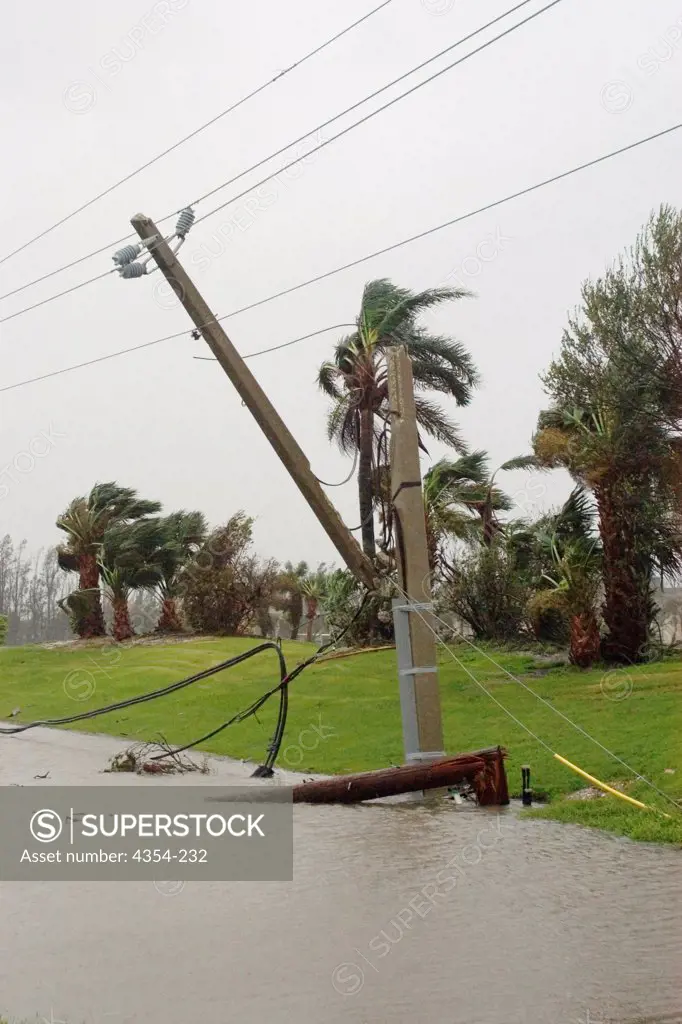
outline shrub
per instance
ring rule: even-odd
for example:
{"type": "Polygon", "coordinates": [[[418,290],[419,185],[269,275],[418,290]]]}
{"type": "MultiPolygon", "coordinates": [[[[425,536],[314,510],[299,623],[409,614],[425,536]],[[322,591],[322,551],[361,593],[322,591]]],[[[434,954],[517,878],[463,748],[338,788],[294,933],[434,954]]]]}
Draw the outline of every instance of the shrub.
{"type": "Polygon", "coordinates": [[[451,566],[442,593],[443,603],[470,626],[476,638],[503,641],[514,640],[529,634],[531,630],[527,607],[532,591],[529,583],[522,578],[513,562],[498,543],[465,554],[451,566]]]}
{"type": "MultiPolygon", "coordinates": [[[[0,615],[0,646],[4,645],[6,640],[8,624],[8,618],[4,615],[0,615]]],[[[1,1020],[0,1024],[2,1024],[1,1020]]]]}
{"type": "Polygon", "coordinates": [[[197,631],[216,634],[243,635],[258,616],[259,610],[272,598],[277,576],[277,564],[273,561],[263,561],[251,553],[253,519],[238,511],[224,526],[213,531],[184,575],[182,588],[184,613],[190,625],[197,631]]]}
{"type": "Polygon", "coordinates": [[[568,644],[570,637],[570,621],[564,595],[556,590],[543,590],[533,595],[528,604],[528,611],[534,635],[538,641],[559,644],[568,644]]]}
{"type": "Polygon", "coordinates": [[[366,644],[393,643],[394,635],[389,588],[387,583],[386,593],[374,595],[362,605],[364,589],[349,571],[339,569],[329,573],[326,579],[323,595],[320,599],[320,605],[332,635],[338,635],[344,631],[343,642],[351,647],[366,644]]]}

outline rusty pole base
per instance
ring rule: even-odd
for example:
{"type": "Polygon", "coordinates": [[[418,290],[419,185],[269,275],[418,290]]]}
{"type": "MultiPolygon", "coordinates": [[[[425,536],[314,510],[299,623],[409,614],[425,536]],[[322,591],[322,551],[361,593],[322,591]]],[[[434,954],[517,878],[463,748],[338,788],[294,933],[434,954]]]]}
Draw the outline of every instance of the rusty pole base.
{"type": "Polygon", "coordinates": [[[407,793],[447,787],[465,780],[472,784],[480,806],[501,806],[509,803],[509,799],[504,761],[507,751],[498,746],[442,759],[427,764],[406,766],[304,783],[293,787],[293,801],[311,803],[354,803],[407,793]]]}

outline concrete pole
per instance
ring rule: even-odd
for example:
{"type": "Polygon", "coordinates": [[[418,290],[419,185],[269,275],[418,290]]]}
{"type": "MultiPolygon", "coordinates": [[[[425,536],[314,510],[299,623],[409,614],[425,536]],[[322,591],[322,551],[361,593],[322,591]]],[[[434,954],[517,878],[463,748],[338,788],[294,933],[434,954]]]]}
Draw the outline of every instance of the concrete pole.
{"type": "Polygon", "coordinates": [[[161,241],[151,244],[150,249],[159,267],[201,334],[282,461],[348,567],[359,580],[373,590],[377,579],[374,568],[344,523],[312,472],[307,458],[219,323],[215,316],[151,219],[142,214],[136,214],[130,222],[142,241],[159,235],[161,241]]]}
{"type": "Polygon", "coordinates": [[[394,601],[404,735],[407,762],[428,761],[444,756],[440,698],[436,662],[436,640],[431,605],[431,588],[418,442],[411,361],[404,347],[389,349],[387,354],[391,432],[391,491],[396,541],[397,563],[401,591],[408,596],[394,601]],[[400,629],[406,619],[410,630],[400,629]]]}

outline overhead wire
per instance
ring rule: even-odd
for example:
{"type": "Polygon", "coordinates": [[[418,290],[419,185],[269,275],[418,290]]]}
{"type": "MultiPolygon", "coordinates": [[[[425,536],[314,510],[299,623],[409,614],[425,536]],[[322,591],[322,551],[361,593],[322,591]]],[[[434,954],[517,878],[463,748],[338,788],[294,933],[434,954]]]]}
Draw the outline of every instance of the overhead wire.
{"type": "MultiPolygon", "coordinates": [[[[392,99],[339,132],[310,149],[305,155],[306,158],[345,136],[353,130],[412,94],[512,33],[562,2],[564,0],[551,0],[546,5],[474,49],[392,99]]],[[[196,220],[197,225],[226,207],[277,176],[301,161],[303,157],[298,157],[260,181],[222,203],[196,220]]],[[[193,202],[194,206],[229,184],[225,183],[193,202]]],[[[479,29],[467,38],[483,30],[479,29]]]]}
{"type": "Polygon", "coordinates": [[[80,289],[104,278],[116,272],[116,267],[94,276],[48,297],[29,306],[21,309],[13,313],[0,318],[0,323],[4,323],[24,314],[47,304],[66,295],[70,294],[80,289]]]}
{"type": "MultiPolygon", "coordinates": [[[[333,330],[337,330],[349,326],[355,327],[355,324],[338,324],[327,327],[299,336],[284,343],[244,355],[241,355],[243,359],[256,357],[286,348],[305,340],[333,330]]],[[[218,360],[211,356],[194,356],[193,358],[198,361],[207,361],[218,362],[218,360]]],[[[227,317],[223,317],[218,319],[224,319],[227,317]]],[[[231,313],[226,316],[231,316],[231,313]]]]}
{"type": "MultiPolygon", "coordinates": [[[[492,26],[499,21],[533,1],[531,0],[521,0],[521,2],[467,35],[463,37],[392,81],[381,87],[305,133],[214,188],[194,201],[194,205],[215,194],[311,136],[322,131],[328,126],[405,79],[492,26]]],[[[131,233],[117,239],[42,276],[24,284],[0,296],[0,301],[27,288],[50,278],[122,243],[135,236],[131,233]]],[[[310,150],[303,156],[279,168],[267,177],[229,201],[233,202],[274,178],[322,147],[318,146],[310,150]]],[[[377,110],[342,132],[323,143],[325,145],[344,134],[386,108],[381,106],[377,110]]],[[[174,210],[155,220],[158,225],[177,214],[179,210],[174,210]]],[[[396,102],[409,92],[390,102],[396,102]]],[[[219,209],[224,208],[224,203],[219,209]]]]}
{"type": "MultiPolygon", "coordinates": [[[[319,53],[390,4],[394,0],[384,0],[379,5],[344,28],[270,79],[266,81],[188,134],[72,211],[0,259],[0,265],[24,250],[98,201],[196,136],[283,78],[294,70],[319,53]]],[[[43,280],[50,275],[45,275],[37,280],[43,280]]]]}
{"type": "MultiPolygon", "coordinates": [[[[213,318],[203,326],[230,318],[290,294],[408,244],[426,237],[533,192],[584,170],[600,164],[679,130],[682,126],[681,122],[621,147],[482,206],[352,261],[313,277],[218,317],[213,318]]],[[[111,353],[62,368],[0,388],[0,393],[16,389],[78,369],[106,361],[187,335],[190,328],[111,353]]],[[[241,358],[247,359],[283,348],[312,336],[319,332],[314,332],[289,342],[253,353],[248,353],[241,358]]],[[[329,328],[325,328],[318,333],[323,333],[329,328]]]]}

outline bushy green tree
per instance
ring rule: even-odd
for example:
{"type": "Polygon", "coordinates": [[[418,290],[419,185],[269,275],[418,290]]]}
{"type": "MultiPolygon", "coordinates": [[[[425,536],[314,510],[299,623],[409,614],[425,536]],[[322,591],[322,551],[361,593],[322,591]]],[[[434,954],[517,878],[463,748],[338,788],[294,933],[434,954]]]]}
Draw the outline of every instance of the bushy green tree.
{"type": "Polygon", "coordinates": [[[606,629],[601,651],[610,660],[634,662],[641,660],[648,646],[649,628],[655,611],[651,583],[656,574],[673,578],[682,566],[680,516],[682,436],[679,427],[682,410],[682,287],[679,280],[682,251],[682,214],[664,206],[649,222],[635,244],[602,278],[583,284],[581,309],[569,320],[558,355],[543,379],[552,404],[540,417],[534,443],[535,455],[544,466],[566,468],[578,483],[591,491],[596,503],[601,544],[604,595],[603,616],[606,629]]]}
{"type": "Polygon", "coordinates": [[[189,623],[197,631],[211,634],[244,635],[257,617],[259,608],[271,599],[276,585],[278,569],[274,561],[262,561],[251,552],[253,519],[240,510],[223,526],[213,530],[183,573],[183,605],[189,623]]]}

